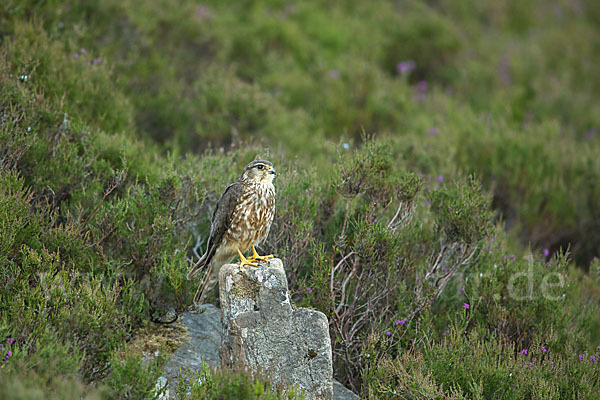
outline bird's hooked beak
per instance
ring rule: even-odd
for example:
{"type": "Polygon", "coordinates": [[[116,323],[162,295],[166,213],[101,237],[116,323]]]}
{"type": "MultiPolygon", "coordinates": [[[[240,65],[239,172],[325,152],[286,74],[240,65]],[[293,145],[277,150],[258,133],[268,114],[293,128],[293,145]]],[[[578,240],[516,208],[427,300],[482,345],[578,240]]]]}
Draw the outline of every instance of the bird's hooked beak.
{"type": "Polygon", "coordinates": [[[269,175],[270,174],[276,175],[277,173],[274,167],[271,167],[268,171],[269,175]]]}

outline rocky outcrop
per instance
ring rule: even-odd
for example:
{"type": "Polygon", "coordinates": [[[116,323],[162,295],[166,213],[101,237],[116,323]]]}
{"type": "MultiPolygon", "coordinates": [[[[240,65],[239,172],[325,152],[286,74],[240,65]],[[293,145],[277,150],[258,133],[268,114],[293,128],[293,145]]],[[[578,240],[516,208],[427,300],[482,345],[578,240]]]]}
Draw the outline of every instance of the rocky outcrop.
{"type": "Polygon", "coordinates": [[[221,313],[219,309],[212,305],[205,305],[198,309],[185,312],[180,316],[179,321],[187,330],[187,338],[175,351],[170,360],[164,368],[164,376],[173,381],[180,369],[186,369],[201,370],[204,363],[214,367],[220,366],[220,359],[218,351],[221,341],[221,313]]]}
{"type": "Polygon", "coordinates": [[[290,302],[286,277],[281,260],[273,259],[268,263],[262,263],[257,267],[246,267],[242,269],[236,264],[223,265],[220,272],[219,281],[223,333],[220,351],[222,365],[226,367],[249,369],[255,373],[266,373],[274,383],[293,385],[304,392],[307,399],[333,399],[332,359],[327,317],[323,313],[308,309],[296,309],[290,302]]]}
{"type": "Polygon", "coordinates": [[[307,394],[307,398],[316,398],[319,389],[321,396],[330,396],[332,386],[333,400],[356,400],[358,396],[338,382],[331,380],[331,355],[326,316],[313,310],[297,309],[290,303],[284,271],[280,260],[271,260],[270,264],[240,272],[239,265],[224,266],[222,270],[221,300],[223,311],[210,304],[194,307],[180,316],[177,326],[185,329],[183,342],[174,352],[157,384],[159,388],[169,385],[169,389],[161,399],[168,399],[174,392],[173,384],[179,371],[183,369],[201,369],[204,362],[212,367],[232,365],[242,365],[271,374],[272,379],[297,385],[306,391],[313,390],[314,395],[307,394]],[[227,315],[223,323],[221,317],[222,313],[227,315]],[[296,375],[295,368],[301,373],[296,375]]]}
{"type": "MultiPolygon", "coordinates": [[[[200,369],[203,362],[215,368],[221,364],[219,352],[222,331],[221,318],[221,311],[213,305],[207,304],[198,307],[182,314],[178,322],[187,332],[186,338],[181,346],[176,349],[170,360],[164,368],[164,373],[157,383],[157,387],[163,387],[167,382],[171,385],[169,392],[174,393],[173,383],[180,369],[200,369]]],[[[355,400],[359,397],[340,383],[333,380],[333,400],[355,400]]],[[[168,393],[161,398],[169,399],[168,393]]]]}

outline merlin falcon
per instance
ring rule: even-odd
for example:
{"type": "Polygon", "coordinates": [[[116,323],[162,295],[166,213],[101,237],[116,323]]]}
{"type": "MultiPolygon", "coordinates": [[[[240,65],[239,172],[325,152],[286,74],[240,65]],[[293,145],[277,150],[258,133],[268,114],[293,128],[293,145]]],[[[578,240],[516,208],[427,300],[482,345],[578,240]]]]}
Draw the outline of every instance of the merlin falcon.
{"type": "Polygon", "coordinates": [[[259,256],[254,247],[267,238],[275,213],[275,189],[273,183],[276,172],[271,162],[264,160],[257,160],[250,163],[243,169],[241,177],[235,182],[228,186],[217,202],[212,218],[210,235],[206,252],[194,266],[187,276],[189,280],[202,269],[208,267],[203,282],[198,289],[194,298],[194,303],[202,303],[206,301],[217,280],[221,266],[228,262],[238,254],[240,258],[240,268],[246,265],[257,266],[256,261],[267,261],[273,255],[259,256]],[[252,256],[245,258],[243,253],[252,248],[252,256]]]}

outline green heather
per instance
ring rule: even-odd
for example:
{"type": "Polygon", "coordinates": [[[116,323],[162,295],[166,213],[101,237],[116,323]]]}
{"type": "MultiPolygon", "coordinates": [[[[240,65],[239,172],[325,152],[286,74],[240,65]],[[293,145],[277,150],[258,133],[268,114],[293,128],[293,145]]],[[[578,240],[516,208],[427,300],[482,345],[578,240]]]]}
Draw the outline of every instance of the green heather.
{"type": "MultiPolygon", "coordinates": [[[[155,384],[171,348],[160,343],[161,356],[147,363],[136,341],[169,309],[182,311],[190,305],[200,280],[186,281],[190,263],[209,233],[209,219],[220,192],[257,156],[270,159],[277,166],[277,216],[263,250],[283,258],[294,300],[300,306],[316,308],[329,316],[336,378],[366,399],[595,399],[600,391],[600,78],[600,10],[596,0],[358,1],[291,1],[93,0],[72,1],[2,0],[0,8],[0,391],[4,399],[155,398],[162,392],[155,384]]],[[[182,371],[177,398],[214,399],[282,399],[303,397],[240,371],[182,371]]]]}

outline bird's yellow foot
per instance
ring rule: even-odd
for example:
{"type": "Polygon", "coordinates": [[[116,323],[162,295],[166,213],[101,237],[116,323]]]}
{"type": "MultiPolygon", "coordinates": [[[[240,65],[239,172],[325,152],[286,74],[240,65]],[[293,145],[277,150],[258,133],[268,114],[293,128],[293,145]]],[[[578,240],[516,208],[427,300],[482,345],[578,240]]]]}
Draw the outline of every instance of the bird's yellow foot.
{"type": "Polygon", "coordinates": [[[272,254],[263,256],[258,255],[254,246],[252,246],[252,252],[253,252],[252,256],[248,257],[248,260],[252,262],[255,261],[259,261],[268,262],[269,258],[273,258],[274,257],[272,254]]]}
{"type": "Polygon", "coordinates": [[[240,259],[240,268],[241,270],[244,265],[249,265],[253,266],[258,267],[258,264],[253,263],[250,261],[254,261],[255,260],[250,260],[245,257],[244,256],[240,251],[241,250],[237,249],[240,259]]]}

